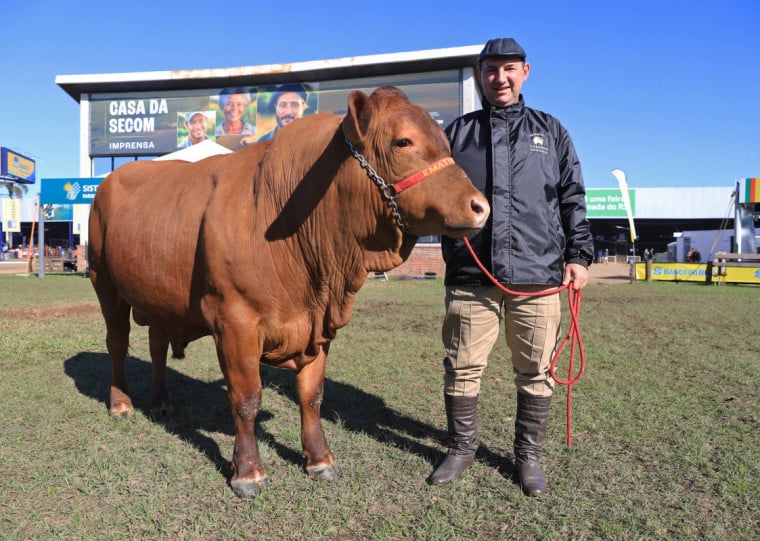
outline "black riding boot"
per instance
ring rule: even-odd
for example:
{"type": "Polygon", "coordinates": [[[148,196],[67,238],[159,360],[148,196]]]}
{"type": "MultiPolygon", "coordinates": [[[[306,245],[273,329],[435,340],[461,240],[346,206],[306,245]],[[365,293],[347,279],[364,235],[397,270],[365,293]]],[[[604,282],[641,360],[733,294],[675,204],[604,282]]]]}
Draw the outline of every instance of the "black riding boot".
{"type": "Polygon", "coordinates": [[[477,407],[478,397],[452,396],[444,394],[449,439],[447,456],[444,460],[427,480],[430,485],[442,485],[457,479],[462,472],[473,463],[478,446],[477,429],[477,407]]]}
{"type": "Polygon", "coordinates": [[[546,437],[551,403],[551,397],[538,397],[517,393],[517,412],[515,423],[514,453],[518,479],[525,495],[532,497],[541,496],[545,491],[547,484],[542,470],[541,461],[542,453],[546,437]]]}

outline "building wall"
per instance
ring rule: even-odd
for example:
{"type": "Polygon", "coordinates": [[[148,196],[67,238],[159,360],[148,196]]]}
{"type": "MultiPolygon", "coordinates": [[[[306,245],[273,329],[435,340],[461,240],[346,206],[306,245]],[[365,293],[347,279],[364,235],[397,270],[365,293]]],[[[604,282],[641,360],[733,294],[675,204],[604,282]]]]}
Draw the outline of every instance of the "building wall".
{"type": "Polygon", "coordinates": [[[724,187],[640,188],[633,190],[636,200],[634,218],[643,219],[683,219],[732,218],[732,195],[734,191],[733,185],[724,187]]]}
{"type": "Polygon", "coordinates": [[[424,276],[433,273],[439,277],[443,277],[445,272],[445,265],[441,255],[441,248],[440,244],[417,244],[409,258],[403,264],[389,272],[387,274],[391,276],[424,276]]]}

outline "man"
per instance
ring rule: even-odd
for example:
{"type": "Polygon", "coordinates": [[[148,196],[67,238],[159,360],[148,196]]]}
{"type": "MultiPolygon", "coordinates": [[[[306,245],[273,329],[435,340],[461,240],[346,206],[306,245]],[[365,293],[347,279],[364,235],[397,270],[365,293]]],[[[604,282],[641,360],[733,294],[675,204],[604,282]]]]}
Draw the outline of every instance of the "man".
{"type": "MultiPolygon", "coordinates": [[[[585,287],[594,250],[585,208],[585,193],[580,164],[568,133],[554,116],[526,107],[520,91],[530,72],[524,50],[513,38],[488,40],[479,57],[476,73],[483,95],[483,109],[459,117],[446,130],[455,160],[490,201],[492,210],[487,225],[470,240],[477,256],[501,284],[522,292],[540,292],[569,282],[576,291],[585,287]]],[[[474,462],[477,446],[477,406],[481,377],[504,315],[507,343],[510,350],[517,395],[514,447],[516,471],[523,492],[529,496],[542,496],[546,487],[541,461],[554,385],[548,370],[559,340],[560,324],[560,294],[534,297],[508,295],[492,283],[477,266],[462,240],[442,237],[442,249],[446,267],[445,314],[441,333],[445,350],[444,400],[450,441],[446,458],[427,481],[437,486],[453,481],[474,462]]]]}
{"type": "Polygon", "coordinates": [[[204,141],[208,138],[206,133],[208,121],[208,119],[205,112],[197,111],[195,112],[190,112],[185,114],[185,118],[184,125],[188,133],[188,136],[182,140],[178,146],[178,148],[186,148],[204,141]]]}
{"type": "Polygon", "coordinates": [[[273,106],[277,126],[271,131],[261,136],[257,141],[265,141],[271,139],[280,128],[300,118],[302,118],[308,106],[308,93],[305,86],[300,83],[289,83],[279,86],[273,95],[270,102],[273,106]]]}

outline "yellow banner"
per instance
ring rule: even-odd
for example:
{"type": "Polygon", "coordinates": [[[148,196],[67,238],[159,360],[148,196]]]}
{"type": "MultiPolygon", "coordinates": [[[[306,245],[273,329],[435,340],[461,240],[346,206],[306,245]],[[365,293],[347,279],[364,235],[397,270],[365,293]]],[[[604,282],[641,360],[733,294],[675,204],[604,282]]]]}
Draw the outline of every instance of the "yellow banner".
{"type": "MultiPolygon", "coordinates": [[[[653,262],[651,272],[651,280],[660,281],[682,281],[707,282],[707,265],[703,263],[688,263],[666,262],[661,263],[653,262]]],[[[646,280],[646,263],[636,263],[636,280],[646,280]]]]}
{"type": "Polygon", "coordinates": [[[20,224],[21,220],[21,199],[2,198],[2,213],[3,231],[8,232],[20,232],[21,230],[20,224]]]}
{"type": "Polygon", "coordinates": [[[9,150],[8,153],[7,173],[18,177],[22,179],[33,179],[35,171],[35,162],[32,160],[9,150]]]}
{"type": "MultiPolygon", "coordinates": [[[[652,263],[651,280],[656,281],[682,281],[707,282],[707,265],[703,263],[682,263],[670,262],[658,263],[652,263]]],[[[756,267],[725,267],[725,275],[718,275],[715,267],[712,274],[711,279],[713,283],[751,283],[760,284],[760,266],[756,267]]],[[[647,280],[646,263],[636,263],[635,268],[635,280],[647,280]]]]}
{"type": "Polygon", "coordinates": [[[713,275],[713,282],[719,283],[723,282],[732,283],[760,283],[760,267],[725,267],[725,276],[713,275]]]}

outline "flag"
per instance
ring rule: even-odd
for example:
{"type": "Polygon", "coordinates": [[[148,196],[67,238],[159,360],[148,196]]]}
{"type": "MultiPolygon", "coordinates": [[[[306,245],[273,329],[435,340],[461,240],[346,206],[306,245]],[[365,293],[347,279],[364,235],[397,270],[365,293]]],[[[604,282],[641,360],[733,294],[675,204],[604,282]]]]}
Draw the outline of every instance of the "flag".
{"type": "Polygon", "coordinates": [[[742,179],[744,183],[743,198],[742,202],[747,203],[755,203],[760,202],[760,178],[746,178],[742,179]]]}
{"type": "Polygon", "coordinates": [[[619,169],[613,169],[612,174],[617,178],[618,182],[628,218],[631,242],[635,244],[636,235],[629,192],[625,172],[619,169]]]}

